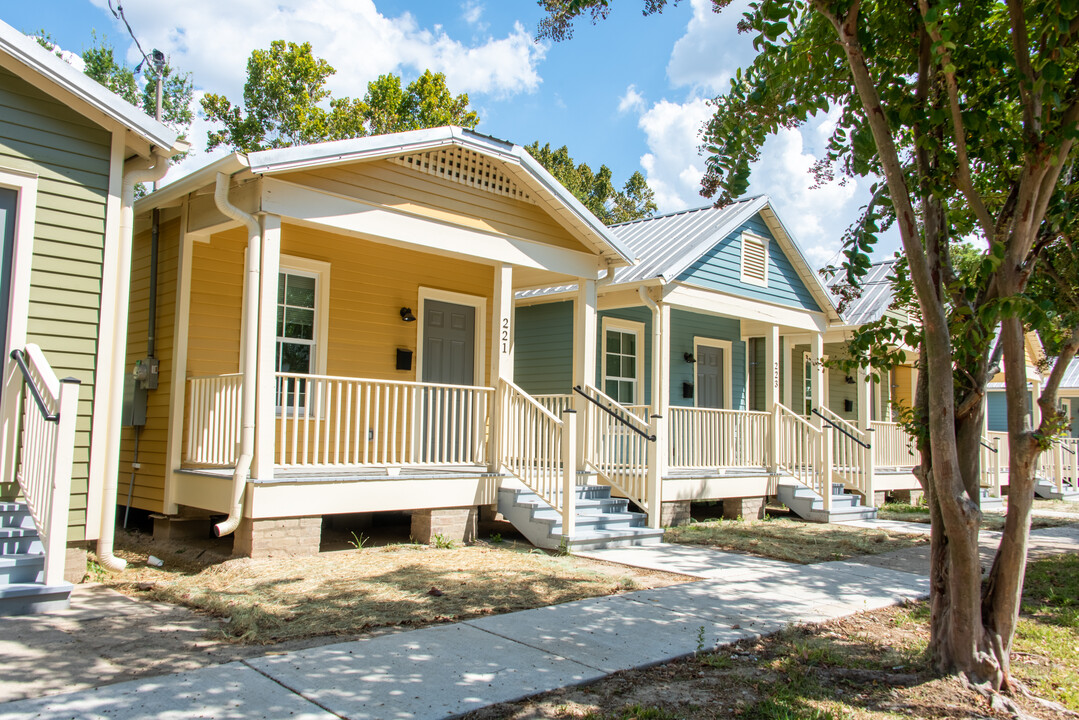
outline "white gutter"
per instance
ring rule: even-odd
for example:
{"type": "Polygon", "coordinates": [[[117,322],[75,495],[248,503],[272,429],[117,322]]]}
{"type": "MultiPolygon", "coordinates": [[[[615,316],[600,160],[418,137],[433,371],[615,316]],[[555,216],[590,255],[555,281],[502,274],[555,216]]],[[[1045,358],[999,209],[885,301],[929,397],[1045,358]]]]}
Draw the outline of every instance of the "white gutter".
{"type": "Polygon", "coordinates": [[[123,571],[127,562],[114,556],[116,497],[118,485],[121,423],[126,367],[127,333],[130,293],[134,194],[136,185],[145,182],[155,182],[163,178],[169,168],[168,156],[155,150],[153,167],[146,167],[143,157],[128,163],[133,166],[123,176],[118,242],[116,303],[114,307],[112,352],[113,364],[108,410],[106,457],[103,484],[103,503],[100,532],[97,547],[98,562],[109,571],[123,571]]]}
{"type": "Polygon", "coordinates": [[[256,218],[231,204],[228,199],[230,180],[231,176],[220,171],[217,175],[214,198],[217,208],[226,216],[244,224],[248,230],[248,244],[246,254],[247,275],[245,305],[250,315],[245,325],[244,348],[244,363],[241,396],[242,400],[241,419],[240,451],[233,477],[230,511],[228,517],[214,527],[215,535],[220,537],[235,532],[242,518],[243,512],[243,495],[253,457],[255,440],[256,388],[258,362],[259,304],[261,241],[261,226],[256,218]]]}

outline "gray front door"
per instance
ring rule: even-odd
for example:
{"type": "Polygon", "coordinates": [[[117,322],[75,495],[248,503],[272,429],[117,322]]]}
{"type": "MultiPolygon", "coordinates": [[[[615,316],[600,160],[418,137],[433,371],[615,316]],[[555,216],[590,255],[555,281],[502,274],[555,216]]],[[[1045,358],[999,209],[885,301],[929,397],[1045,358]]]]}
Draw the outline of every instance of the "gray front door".
{"type": "Polygon", "coordinates": [[[424,305],[422,357],[423,361],[422,382],[468,385],[475,385],[475,308],[441,301],[427,300],[424,305]]]}
{"type": "Polygon", "coordinates": [[[697,377],[696,381],[697,407],[704,408],[723,408],[725,399],[723,386],[724,368],[724,352],[722,348],[701,345],[697,349],[696,361],[697,377]]]}

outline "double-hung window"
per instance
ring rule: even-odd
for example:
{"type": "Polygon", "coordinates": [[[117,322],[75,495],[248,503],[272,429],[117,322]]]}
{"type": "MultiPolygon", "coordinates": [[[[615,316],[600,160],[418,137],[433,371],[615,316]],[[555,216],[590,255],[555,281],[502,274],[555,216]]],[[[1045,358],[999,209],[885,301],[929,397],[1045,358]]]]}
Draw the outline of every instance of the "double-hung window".
{"type": "MultiPolygon", "coordinates": [[[[275,370],[280,373],[304,375],[314,374],[317,368],[319,327],[318,322],[319,277],[317,273],[286,269],[279,273],[276,330],[275,370]]],[[[307,380],[300,378],[289,377],[279,386],[278,403],[286,408],[306,408],[307,380]]]]}
{"type": "Polygon", "coordinates": [[[604,392],[612,398],[622,404],[637,404],[641,401],[639,387],[641,380],[640,352],[642,348],[643,325],[638,323],[616,324],[604,324],[604,392]]]}

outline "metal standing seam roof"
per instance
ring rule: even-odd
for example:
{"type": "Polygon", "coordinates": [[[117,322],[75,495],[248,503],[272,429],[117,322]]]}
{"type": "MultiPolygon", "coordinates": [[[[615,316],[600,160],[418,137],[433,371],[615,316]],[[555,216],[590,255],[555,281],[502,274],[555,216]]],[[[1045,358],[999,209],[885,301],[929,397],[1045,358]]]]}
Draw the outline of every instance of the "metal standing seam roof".
{"type": "MultiPolygon", "coordinates": [[[[862,294],[851,301],[842,313],[843,321],[849,325],[859,325],[877,320],[888,310],[893,300],[891,277],[896,260],[888,260],[871,264],[868,273],[862,281],[862,294]]],[[[845,282],[845,274],[839,273],[827,281],[829,292],[835,286],[845,282]]]]}
{"type": "Polygon", "coordinates": [[[100,112],[123,125],[148,142],[161,148],[175,152],[186,148],[186,143],[178,140],[178,133],[120,97],[43,47],[34,39],[27,36],[0,20],[0,51],[4,52],[45,78],[68,91],[100,112]]]}
{"type": "Polygon", "coordinates": [[[1069,364],[1064,374],[1060,387],[1063,388],[1079,388],[1079,356],[1076,356],[1069,364]]]}

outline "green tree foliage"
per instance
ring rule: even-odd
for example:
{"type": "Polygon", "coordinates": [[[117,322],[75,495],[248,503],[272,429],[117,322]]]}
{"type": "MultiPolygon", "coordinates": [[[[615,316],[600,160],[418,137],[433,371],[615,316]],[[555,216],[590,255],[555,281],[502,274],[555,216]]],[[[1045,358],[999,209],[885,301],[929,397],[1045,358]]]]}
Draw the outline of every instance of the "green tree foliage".
{"type": "Polygon", "coordinates": [[[427,71],[403,89],[400,77],[388,73],[370,82],[364,99],[334,98],[326,86],[327,79],[336,72],[328,62],[313,55],[310,43],[297,44],[280,40],[272,42],[269,50],[255,50],[248,61],[243,106],[235,105],[224,96],[208,93],[201,102],[208,119],[221,124],[223,129],[208,132],[208,149],[223,145],[245,152],[453,124],[474,129],[480,117],[470,109],[467,94],[453,95],[448,88],[443,74],[427,71]]]}
{"type": "Polygon", "coordinates": [[[653,192],[640,172],[634,172],[620,192],[616,190],[612,181],[613,173],[605,164],[596,173],[585,163],[576,164],[570,155],[567,146],[552,151],[549,143],[541,147],[537,141],[526,147],[527,151],[584,205],[606,225],[620,223],[652,216],[657,209],[653,192]]]}
{"type": "MultiPolygon", "coordinates": [[[[1012,689],[1009,656],[1021,597],[1036,458],[1060,426],[1055,397],[1064,368],[1079,347],[1075,294],[1075,148],[1079,135],[1079,2],[1054,0],[868,2],[864,0],[756,0],[738,25],[753,36],[758,53],[752,64],[736,73],[729,92],[715,100],[715,112],[703,135],[709,157],[702,189],[721,204],[744,193],[764,141],[782,128],[797,127],[823,111],[837,111],[838,120],[817,173],[882,177],[860,222],[847,234],[843,273],[855,289],[866,274],[879,229],[893,223],[900,235],[904,258],[897,271],[897,296],[917,309],[918,324],[883,321],[855,340],[867,354],[862,361],[887,365],[895,356],[875,354],[904,339],[919,347],[919,381],[911,424],[923,455],[918,477],[926,488],[932,516],[931,563],[932,655],[938,668],[994,689],[1012,689]],[[994,365],[990,347],[999,325],[1007,389],[1010,460],[1009,504],[1003,539],[984,585],[978,547],[981,430],[986,386],[994,365]],[[1024,332],[1057,327],[1059,355],[1038,399],[1043,420],[1038,428],[1029,427],[1024,332]],[[976,253],[953,260],[956,244],[968,237],[978,242],[976,253]]],[[[540,34],[556,39],[568,37],[578,16],[605,17],[611,0],[540,0],[548,12],[540,34]]],[[[645,0],[645,13],[662,10],[665,0],[645,0]]],[[[713,0],[717,12],[730,0],[713,0]]]]}

